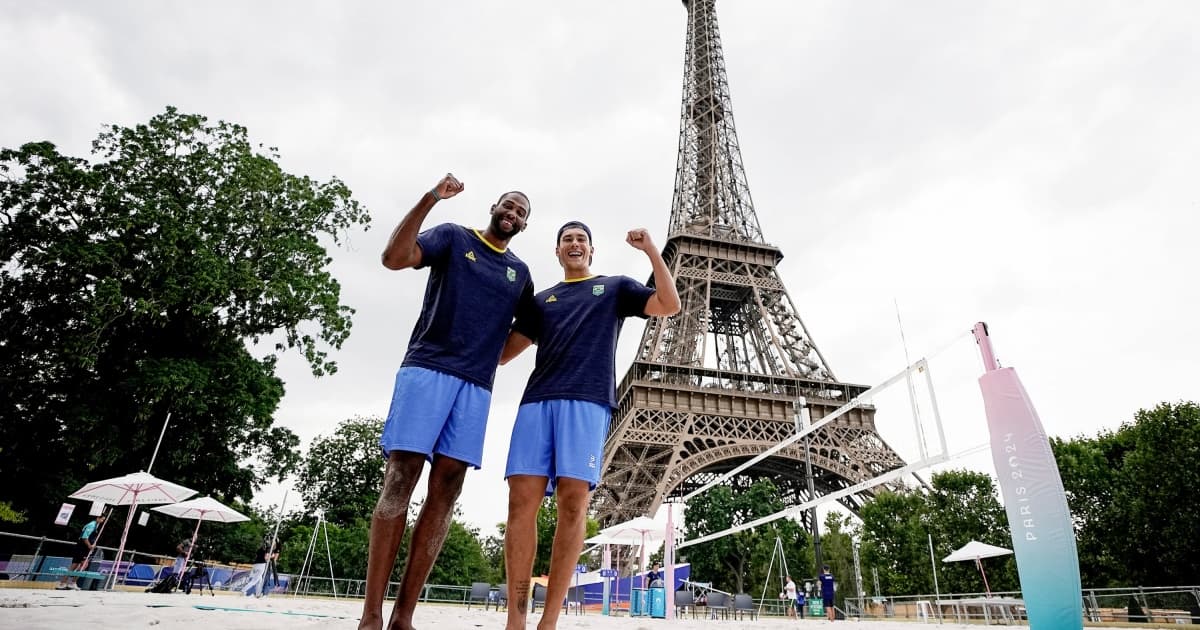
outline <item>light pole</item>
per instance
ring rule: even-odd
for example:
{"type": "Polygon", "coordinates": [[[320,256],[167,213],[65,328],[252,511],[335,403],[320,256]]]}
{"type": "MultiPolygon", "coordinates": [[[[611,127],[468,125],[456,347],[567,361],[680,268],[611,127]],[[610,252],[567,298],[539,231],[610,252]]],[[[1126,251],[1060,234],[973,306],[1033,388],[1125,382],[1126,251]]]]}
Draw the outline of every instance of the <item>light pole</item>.
{"type": "MultiPolygon", "coordinates": [[[[822,551],[819,527],[815,505],[809,511],[810,530],[812,535],[816,562],[815,569],[819,572],[823,565],[822,558],[822,551]]],[[[810,434],[806,433],[804,437],[804,448],[806,472],[806,478],[809,500],[816,499],[814,479],[812,472],[810,434]]],[[[805,429],[809,426],[809,413],[804,396],[798,396],[795,422],[798,431],[805,429]]]]}

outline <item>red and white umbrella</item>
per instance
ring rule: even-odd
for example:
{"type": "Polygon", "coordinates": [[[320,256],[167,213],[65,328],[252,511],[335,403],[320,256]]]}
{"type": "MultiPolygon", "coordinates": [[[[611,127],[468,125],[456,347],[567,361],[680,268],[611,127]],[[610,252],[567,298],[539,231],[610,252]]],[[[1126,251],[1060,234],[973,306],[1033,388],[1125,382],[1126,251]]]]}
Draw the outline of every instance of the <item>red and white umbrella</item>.
{"type": "Polygon", "coordinates": [[[139,472],[120,477],[89,483],[68,497],[115,505],[129,505],[129,511],[121,537],[114,567],[111,575],[115,578],[122,557],[130,527],[138,504],[152,504],[175,503],[194,495],[196,491],[174,483],[160,479],[146,472],[139,472]]]}
{"type": "Polygon", "coordinates": [[[198,530],[202,521],[209,521],[231,523],[251,520],[250,518],[210,497],[203,497],[177,503],[153,508],[154,511],[185,519],[196,519],[197,521],[183,565],[185,571],[198,535],[198,530]]]}

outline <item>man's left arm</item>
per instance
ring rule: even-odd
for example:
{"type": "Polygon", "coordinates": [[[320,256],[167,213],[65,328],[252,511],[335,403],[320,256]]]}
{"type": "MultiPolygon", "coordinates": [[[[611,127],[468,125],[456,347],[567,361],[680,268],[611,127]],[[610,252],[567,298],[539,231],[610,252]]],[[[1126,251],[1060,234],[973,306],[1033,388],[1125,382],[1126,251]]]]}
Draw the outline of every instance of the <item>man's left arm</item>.
{"type": "Polygon", "coordinates": [[[647,300],[643,313],[648,316],[670,316],[679,312],[681,308],[681,303],[673,277],[658,249],[645,229],[629,230],[626,241],[633,247],[644,252],[650,260],[652,265],[655,292],[647,300]]]}

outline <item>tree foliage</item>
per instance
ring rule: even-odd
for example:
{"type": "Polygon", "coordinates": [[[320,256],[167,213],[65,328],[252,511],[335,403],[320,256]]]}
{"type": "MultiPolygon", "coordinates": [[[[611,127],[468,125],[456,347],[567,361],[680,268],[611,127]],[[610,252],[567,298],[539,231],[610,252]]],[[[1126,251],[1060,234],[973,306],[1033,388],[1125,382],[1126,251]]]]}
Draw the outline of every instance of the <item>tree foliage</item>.
{"type": "Polygon", "coordinates": [[[428,581],[434,584],[467,585],[477,581],[496,582],[500,580],[499,574],[488,561],[477,528],[467,526],[456,519],[452,522],[440,555],[435,563],[428,581]]]}
{"type": "MultiPolygon", "coordinates": [[[[1180,401],[1137,412],[1133,422],[1090,438],[1051,441],[1075,523],[1083,584],[1091,587],[1188,585],[1200,581],[1200,563],[1195,560],[1194,541],[1200,540],[1200,508],[1192,495],[1200,483],[1200,404],[1180,401]]],[[[973,562],[944,563],[941,559],[971,540],[1011,548],[1011,534],[995,483],[988,474],[965,470],[949,470],[932,475],[930,489],[905,488],[881,492],[862,508],[858,525],[841,513],[828,513],[822,534],[823,562],[830,565],[839,585],[837,601],[854,596],[853,543],[859,542],[865,592],[873,592],[871,569],[876,570],[883,595],[933,594],[933,567],[935,563],[941,592],[982,592],[984,582],[973,562]]],[[[692,563],[693,579],[714,582],[719,588],[743,590],[770,561],[767,526],[691,547],[683,552],[692,563]]],[[[774,491],[717,487],[691,500],[686,513],[687,538],[695,538],[781,510],[783,506],[773,501],[774,491]]],[[[1013,555],[983,560],[991,591],[1018,591],[1019,583],[1013,555]]],[[[789,552],[789,558],[811,558],[805,549],[789,552]]],[[[791,570],[797,581],[814,573],[791,570]]]]}
{"type": "MultiPolygon", "coordinates": [[[[997,489],[991,477],[983,473],[965,470],[949,470],[933,474],[929,492],[911,488],[892,492],[882,492],[862,509],[860,516],[861,561],[864,574],[864,590],[870,591],[870,571],[873,567],[879,576],[881,589],[884,594],[909,595],[934,593],[933,565],[937,567],[939,588],[943,592],[981,592],[984,586],[979,572],[972,562],[945,563],[940,560],[971,540],[1011,548],[1007,518],[999,501],[997,489]],[[930,540],[933,547],[934,563],[930,557],[930,540]]],[[[990,587],[993,591],[1017,590],[1017,578],[1012,556],[984,560],[990,587]]]]}
{"type": "Polygon", "coordinates": [[[1083,584],[1098,587],[1125,585],[1151,586],[1193,584],[1200,582],[1200,567],[1194,547],[1200,536],[1200,509],[1193,494],[1200,485],[1200,405],[1194,402],[1162,403],[1150,410],[1139,410],[1134,419],[1114,432],[1102,431],[1095,438],[1054,439],[1052,443],[1076,527],[1083,584]]]}
{"type": "Polygon", "coordinates": [[[0,501],[0,522],[21,523],[26,520],[24,514],[15,511],[8,502],[0,501]]]}
{"type": "MultiPolygon", "coordinates": [[[[844,600],[848,597],[852,598],[857,597],[855,590],[856,578],[853,552],[855,528],[849,515],[832,511],[827,514],[821,534],[822,548],[822,564],[829,566],[836,583],[835,598],[835,605],[844,609],[844,600]]],[[[814,597],[820,589],[814,584],[814,597]]]]}
{"type": "Polygon", "coordinates": [[[331,436],[317,436],[310,445],[299,473],[296,485],[309,509],[322,509],[326,519],[333,523],[348,525],[359,519],[370,516],[379,496],[385,461],[380,454],[379,439],[385,421],[379,417],[356,417],[342,421],[331,436]]]}
{"type": "MultiPolygon", "coordinates": [[[[927,496],[926,520],[932,537],[941,588],[949,591],[964,593],[984,591],[983,579],[973,562],[944,563],[940,560],[971,540],[1006,548],[1012,548],[1011,535],[1005,511],[999,501],[997,488],[992,478],[984,473],[966,470],[949,470],[934,475],[931,479],[933,490],[927,496]]],[[[1008,591],[1019,589],[1013,555],[982,560],[990,589],[994,591],[1008,591]]]]}
{"type": "MultiPolygon", "coordinates": [[[[339,580],[365,578],[369,538],[369,521],[362,520],[346,525],[319,521],[311,517],[293,522],[286,538],[281,546],[278,567],[281,572],[297,575],[303,570],[312,577],[312,590],[318,592],[329,592],[329,576],[339,580]],[[307,568],[303,565],[307,557],[309,564],[307,568]]],[[[400,569],[395,569],[390,579],[398,580],[401,574],[400,569]]],[[[406,532],[405,543],[401,549],[402,558],[409,537],[406,532]]]]}
{"type": "MultiPolygon", "coordinates": [[[[692,580],[711,582],[718,588],[739,593],[760,589],[762,584],[769,584],[768,597],[778,590],[774,583],[779,580],[778,564],[769,577],[767,572],[774,554],[776,536],[780,538],[791,574],[796,578],[813,574],[810,549],[811,539],[799,524],[789,519],[780,519],[768,527],[760,527],[730,535],[685,549],[680,560],[690,562],[692,580]]],[[[689,501],[685,516],[685,537],[691,539],[727,529],[779,511],[785,508],[777,488],[770,480],[761,479],[746,487],[717,486],[689,501]]]]}
{"type": "Polygon", "coordinates": [[[861,509],[861,563],[867,573],[873,567],[878,574],[882,590],[890,594],[916,594],[933,592],[932,566],[929,557],[927,528],[924,522],[926,507],[926,496],[910,488],[897,491],[882,491],[861,509]]]}
{"type": "MultiPolygon", "coordinates": [[[[274,372],[278,353],[293,349],[304,356],[316,375],[336,369],[327,352],[340,346],[349,333],[352,309],[340,303],[340,285],[329,273],[325,243],[370,220],[341,180],[321,182],[282,171],[276,150],[252,146],[243,127],[169,109],[143,125],[106,128],[93,143],[93,161],[61,154],[50,142],[32,142],[15,149],[0,149],[0,477],[11,480],[0,496],[39,525],[49,522],[60,500],[87,482],[133,472],[148,465],[164,418],[170,413],[170,424],[152,473],[208,493],[219,490],[225,498],[247,500],[266,479],[287,474],[298,463],[296,435],[272,420],[284,387],[274,372]],[[266,341],[266,354],[253,355],[247,346],[266,341]]],[[[180,527],[152,525],[139,546],[170,546],[180,527]]]]}

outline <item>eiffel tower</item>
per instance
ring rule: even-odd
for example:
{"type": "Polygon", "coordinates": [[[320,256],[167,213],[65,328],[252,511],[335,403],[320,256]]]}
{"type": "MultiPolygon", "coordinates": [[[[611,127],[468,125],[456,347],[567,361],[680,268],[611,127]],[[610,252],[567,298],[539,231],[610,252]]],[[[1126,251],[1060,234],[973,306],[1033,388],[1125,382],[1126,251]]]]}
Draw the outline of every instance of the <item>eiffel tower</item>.
{"type": "MultiPolygon", "coordinates": [[[[643,514],[652,515],[667,497],[692,491],[798,432],[802,397],[815,423],[868,388],[839,382],[807,331],[777,271],[783,252],[765,241],[751,199],[736,134],[714,0],[683,0],[688,16],[684,82],[676,175],[668,238],[662,253],[676,280],[683,304],[679,315],[652,319],[647,322],[636,358],[618,387],[619,404],[606,442],[601,482],[593,498],[593,511],[605,527],[643,514]]],[[[772,479],[790,506],[852,485],[905,465],[875,430],[873,406],[861,405],[811,435],[809,440],[814,492],[810,493],[805,468],[804,440],[796,443],[726,481],[740,487],[762,478],[772,479]]],[[[841,502],[856,513],[867,497],[853,494],[841,502]]]]}

